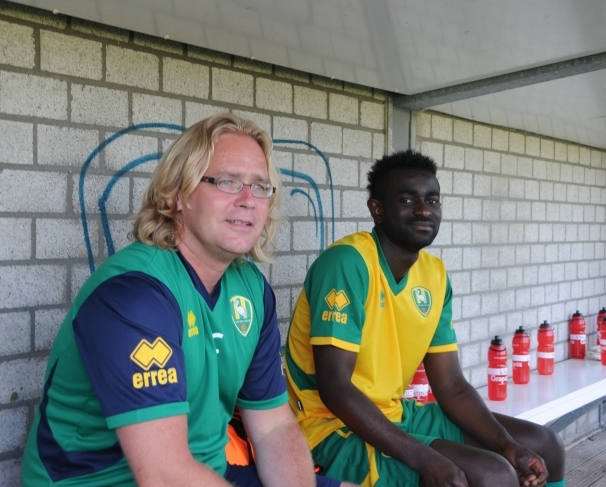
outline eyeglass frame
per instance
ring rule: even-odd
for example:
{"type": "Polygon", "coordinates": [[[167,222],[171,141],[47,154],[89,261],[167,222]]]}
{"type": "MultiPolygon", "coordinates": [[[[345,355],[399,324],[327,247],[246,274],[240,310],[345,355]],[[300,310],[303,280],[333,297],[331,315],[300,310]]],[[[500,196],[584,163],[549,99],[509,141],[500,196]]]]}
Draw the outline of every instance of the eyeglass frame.
{"type": "Polygon", "coordinates": [[[267,190],[271,189],[270,194],[261,196],[254,195],[253,186],[258,186],[262,188],[265,183],[261,183],[257,182],[248,184],[243,182],[238,179],[230,177],[221,177],[217,178],[204,176],[200,180],[200,182],[206,182],[215,185],[218,190],[224,193],[229,194],[236,194],[240,193],[245,186],[249,186],[251,189],[251,193],[255,198],[262,199],[267,199],[276,193],[276,188],[269,184],[267,190]],[[240,183],[240,187],[237,191],[233,192],[226,191],[218,186],[221,181],[230,181],[240,183]]]}

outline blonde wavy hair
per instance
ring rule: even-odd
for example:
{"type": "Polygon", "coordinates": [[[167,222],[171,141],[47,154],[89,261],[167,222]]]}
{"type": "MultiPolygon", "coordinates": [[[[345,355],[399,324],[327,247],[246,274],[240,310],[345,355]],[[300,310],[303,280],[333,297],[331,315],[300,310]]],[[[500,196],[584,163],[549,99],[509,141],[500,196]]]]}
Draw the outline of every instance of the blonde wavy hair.
{"type": "Polygon", "coordinates": [[[164,249],[175,249],[179,241],[178,226],[182,224],[177,208],[178,194],[186,202],[199,183],[209,166],[214,153],[215,144],[221,135],[233,133],[249,135],[258,143],[265,155],[270,183],[277,189],[270,199],[269,214],[260,238],[255,244],[248,255],[258,262],[272,262],[272,252],[275,248],[276,228],[278,221],[284,219],[279,209],[281,190],[280,176],[272,160],[272,141],[269,135],[252,121],[239,118],[233,114],[225,113],[202,120],[189,128],[177,138],[161,159],[151,178],[150,183],[145,193],[140,211],[136,216],[131,238],[149,245],[154,245],[164,249]]]}

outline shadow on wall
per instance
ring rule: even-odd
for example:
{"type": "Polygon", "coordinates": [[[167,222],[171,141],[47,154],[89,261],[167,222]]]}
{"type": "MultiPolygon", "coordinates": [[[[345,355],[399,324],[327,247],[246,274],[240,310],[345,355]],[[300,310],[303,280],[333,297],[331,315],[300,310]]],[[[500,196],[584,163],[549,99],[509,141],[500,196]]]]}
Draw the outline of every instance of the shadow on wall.
{"type": "MultiPolygon", "coordinates": [[[[186,128],[179,125],[164,123],[144,123],[131,126],[117,132],[96,147],[87,158],[82,167],[79,180],[79,201],[83,231],[84,241],[86,247],[90,272],[94,272],[95,268],[94,258],[91,246],[85,202],[85,186],[87,171],[91,164],[107,147],[130,132],[146,129],[160,129],[177,132],[183,132],[186,128]]],[[[324,225],[325,221],[324,208],[317,184],[313,178],[307,174],[289,169],[280,168],[281,174],[288,176],[299,182],[299,186],[292,188],[289,195],[291,197],[303,196],[308,200],[312,208],[315,222],[316,234],[318,241],[318,250],[323,252],[325,245],[324,225]]],[[[129,162],[116,172],[107,184],[98,201],[98,206],[101,218],[104,238],[109,256],[115,253],[114,243],[111,233],[106,210],[106,204],[116,183],[130,171],[143,164],[150,161],[158,160],[163,156],[161,152],[143,155],[129,162]]],[[[330,195],[331,225],[332,233],[330,241],[334,241],[335,235],[334,194],[332,176],[327,157],[315,146],[305,141],[285,139],[274,139],[274,145],[297,145],[306,147],[316,152],[322,159],[325,165],[328,176],[330,195]]]]}

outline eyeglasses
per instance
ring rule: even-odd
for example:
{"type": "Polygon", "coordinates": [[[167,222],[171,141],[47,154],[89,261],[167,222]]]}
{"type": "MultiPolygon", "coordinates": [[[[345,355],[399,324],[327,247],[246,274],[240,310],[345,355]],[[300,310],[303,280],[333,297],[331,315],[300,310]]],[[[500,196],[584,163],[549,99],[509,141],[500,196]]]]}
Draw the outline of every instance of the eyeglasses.
{"type": "Polygon", "coordinates": [[[246,184],[239,180],[231,178],[216,178],[203,176],[200,181],[214,184],[217,188],[217,189],[225,193],[236,194],[242,190],[244,186],[250,186],[252,195],[257,198],[269,198],[275,193],[276,188],[266,183],[258,183],[246,184]]]}

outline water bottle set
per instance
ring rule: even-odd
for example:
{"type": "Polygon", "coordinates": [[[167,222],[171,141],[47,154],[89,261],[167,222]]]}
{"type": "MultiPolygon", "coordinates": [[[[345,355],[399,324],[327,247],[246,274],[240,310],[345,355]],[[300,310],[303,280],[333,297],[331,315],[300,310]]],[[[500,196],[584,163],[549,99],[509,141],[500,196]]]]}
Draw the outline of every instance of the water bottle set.
{"type": "MultiPolygon", "coordinates": [[[[502,339],[496,336],[491,341],[488,353],[488,396],[490,400],[497,401],[505,400],[507,396],[508,370],[507,365],[507,351],[502,339]]],[[[512,379],[515,384],[527,384],[530,379],[530,336],[521,325],[515,332],[512,342],[512,379]]],[[[537,371],[539,375],[551,375],[554,371],[554,331],[550,324],[545,320],[539,327],[537,336],[538,340],[537,355],[537,371]]],[[[586,324],[583,316],[578,310],[572,315],[569,325],[570,338],[569,343],[570,359],[584,359],[586,352],[586,324]]],[[[602,308],[599,313],[597,319],[598,344],[600,349],[601,363],[606,366],[606,308],[602,308]]]]}

